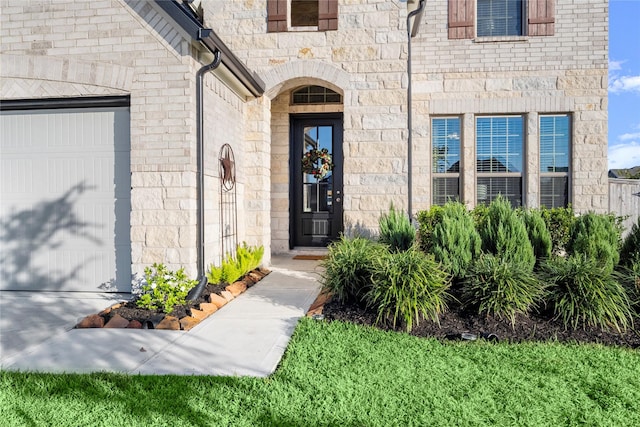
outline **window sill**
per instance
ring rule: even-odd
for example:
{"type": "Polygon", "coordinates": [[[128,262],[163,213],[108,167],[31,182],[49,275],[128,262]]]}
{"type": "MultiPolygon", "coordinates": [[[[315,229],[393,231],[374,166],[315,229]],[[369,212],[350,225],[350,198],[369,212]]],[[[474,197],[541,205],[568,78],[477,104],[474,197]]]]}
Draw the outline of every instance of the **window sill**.
{"type": "Polygon", "coordinates": [[[318,32],[318,26],[300,26],[296,27],[290,27],[288,28],[288,32],[318,32]]]}
{"type": "Polygon", "coordinates": [[[493,36],[491,37],[477,37],[473,39],[473,43],[488,43],[509,42],[528,42],[530,37],[524,36],[493,36]]]}

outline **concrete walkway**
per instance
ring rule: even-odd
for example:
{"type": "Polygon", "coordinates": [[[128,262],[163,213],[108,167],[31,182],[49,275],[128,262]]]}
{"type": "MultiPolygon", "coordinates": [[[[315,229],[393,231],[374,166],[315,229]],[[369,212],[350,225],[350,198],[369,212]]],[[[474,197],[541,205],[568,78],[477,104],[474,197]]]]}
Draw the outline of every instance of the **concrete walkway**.
{"type": "Polygon", "coordinates": [[[38,320],[29,309],[33,307],[33,297],[7,292],[1,293],[0,312],[0,368],[4,370],[66,373],[113,372],[136,374],[154,374],[240,376],[266,377],[275,371],[299,318],[304,315],[320,291],[316,261],[301,261],[275,257],[270,275],[189,331],[106,329],[72,329],[78,319],[110,306],[113,296],[100,294],[74,300],[56,300],[56,295],[39,296],[45,314],[38,320]],[[74,307],[84,307],[88,312],[62,315],[74,307]]]}

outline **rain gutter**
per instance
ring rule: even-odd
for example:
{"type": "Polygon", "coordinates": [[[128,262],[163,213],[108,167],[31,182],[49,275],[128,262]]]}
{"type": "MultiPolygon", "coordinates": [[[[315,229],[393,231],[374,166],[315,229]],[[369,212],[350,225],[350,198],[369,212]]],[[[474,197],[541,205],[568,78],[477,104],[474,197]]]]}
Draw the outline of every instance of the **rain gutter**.
{"type": "Polygon", "coordinates": [[[186,300],[191,301],[197,299],[201,294],[208,282],[205,271],[205,226],[204,203],[204,125],[203,90],[205,74],[217,68],[222,64],[256,97],[261,96],[264,92],[264,83],[253,73],[248,70],[219,38],[212,29],[205,28],[188,6],[175,0],[167,1],[156,0],[156,4],[178,24],[192,39],[201,43],[213,56],[213,61],[199,69],[196,74],[196,128],[197,150],[197,256],[198,284],[190,290],[186,300]]]}
{"type": "Polygon", "coordinates": [[[408,107],[407,111],[408,141],[407,153],[408,171],[407,177],[408,189],[408,204],[407,208],[409,218],[412,219],[412,146],[412,77],[411,64],[412,60],[411,51],[411,39],[417,34],[424,10],[425,0],[420,0],[418,8],[408,13],[407,18],[408,49],[407,62],[408,83],[407,90],[407,101],[408,107]],[[413,21],[413,26],[412,23],[412,18],[416,18],[413,21]]]}
{"type": "Polygon", "coordinates": [[[211,52],[220,51],[222,56],[222,65],[226,67],[231,73],[253,96],[258,97],[263,96],[265,89],[265,84],[256,73],[249,70],[232,52],[229,48],[212,29],[205,28],[189,7],[182,2],[175,0],[155,0],[155,4],[174,20],[180,27],[190,35],[193,40],[197,40],[211,52]],[[206,30],[206,33],[199,38],[201,30],[206,30]]]}

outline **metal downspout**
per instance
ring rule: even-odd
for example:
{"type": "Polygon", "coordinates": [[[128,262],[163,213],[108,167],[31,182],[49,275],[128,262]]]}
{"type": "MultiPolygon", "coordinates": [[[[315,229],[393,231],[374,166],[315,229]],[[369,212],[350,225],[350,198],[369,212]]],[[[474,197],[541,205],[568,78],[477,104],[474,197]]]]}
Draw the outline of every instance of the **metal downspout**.
{"type": "Polygon", "coordinates": [[[408,112],[407,110],[408,142],[407,154],[408,170],[407,180],[408,188],[408,207],[407,207],[409,219],[412,219],[412,138],[412,77],[411,64],[412,60],[411,51],[411,39],[417,32],[412,32],[411,23],[411,18],[421,13],[424,8],[425,0],[420,0],[419,7],[408,14],[407,19],[408,49],[407,63],[408,83],[407,96],[408,112]]]}
{"type": "Polygon", "coordinates": [[[197,229],[198,233],[197,240],[197,257],[198,285],[192,289],[187,296],[187,300],[191,301],[198,298],[207,284],[207,280],[205,272],[205,229],[204,206],[204,142],[203,129],[204,125],[203,102],[203,91],[204,75],[219,66],[221,62],[222,56],[220,51],[216,49],[213,53],[214,57],[213,61],[199,69],[196,74],[196,119],[197,159],[197,229]]]}

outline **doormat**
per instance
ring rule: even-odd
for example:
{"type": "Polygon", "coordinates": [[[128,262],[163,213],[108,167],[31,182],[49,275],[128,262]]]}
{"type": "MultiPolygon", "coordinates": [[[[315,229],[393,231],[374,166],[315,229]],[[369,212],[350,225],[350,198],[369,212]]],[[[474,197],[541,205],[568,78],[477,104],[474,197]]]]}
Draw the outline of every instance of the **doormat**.
{"type": "Polygon", "coordinates": [[[292,258],[295,260],[322,260],[326,258],[326,255],[297,255],[292,258]]]}

